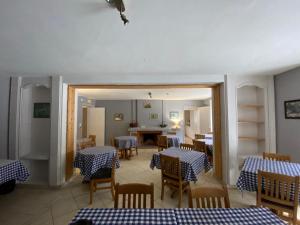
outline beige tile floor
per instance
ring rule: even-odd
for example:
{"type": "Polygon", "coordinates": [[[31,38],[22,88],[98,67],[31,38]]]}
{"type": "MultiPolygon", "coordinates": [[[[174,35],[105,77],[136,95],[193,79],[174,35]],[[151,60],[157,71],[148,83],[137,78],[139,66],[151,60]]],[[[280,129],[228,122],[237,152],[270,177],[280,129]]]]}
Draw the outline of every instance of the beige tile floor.
{"type": "MultiPolygon", "coordinates": [[[[79,208],[88,207],[109,208],[113,207],[113,202],[111,197],[110,190],[99,191],[95,194],[93,206],[88,204],[89,198],[89,192],[88,185],[81,183],[82,177],[77,174],[69,183],[60,188],[54,188],[56,189],[30,187],[25,185],[18,185],[14,192],[0,197],[0,225],[66,225],[74,216],[79,208]]],[[[122,183],[136,182],[147,183],[154,183],[155,187],[155,208],[173,208],[177,206],[177,196],[170,198],[171,192],[167,187],[164,201],[160,200],[161,183],[160,178],[160,170],[155,169],[151,170],[149,166],[153,153],[157,151],[156,149],[139,149],[139,156],[135,156],[130,160],[121,160],[121,167],[116,172],[116,181],[122,183]]],[[[230,201],[232,207],[248,207],[255,204],[255,193],[246,193],[242,196],[240,192],[235,189],[229,189],[230,201]]],[[[191,187],[206,186],[220,186],[219,182],[209,173],[199,175],[197,183],[191,183],[191,187]]],[[[187,207],[187,196],[185,193],[182,206],[187,207]]]]}

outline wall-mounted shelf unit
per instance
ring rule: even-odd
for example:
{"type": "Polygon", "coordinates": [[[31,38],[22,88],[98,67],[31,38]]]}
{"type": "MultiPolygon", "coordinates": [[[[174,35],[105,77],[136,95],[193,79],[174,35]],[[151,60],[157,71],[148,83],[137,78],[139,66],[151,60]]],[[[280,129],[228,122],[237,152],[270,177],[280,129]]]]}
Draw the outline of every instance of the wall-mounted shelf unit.
{"type": "Polygon", "coordinates": [[[243,86],[237,89],[237,112],[238,116],[237,120],[238,140],[238,150],[237,152],[240,165],[241,165],[247,156],[256,156],[261,155],[264,150],[265,152],[265,116],[264,89],[256,86],[243,86]]]}

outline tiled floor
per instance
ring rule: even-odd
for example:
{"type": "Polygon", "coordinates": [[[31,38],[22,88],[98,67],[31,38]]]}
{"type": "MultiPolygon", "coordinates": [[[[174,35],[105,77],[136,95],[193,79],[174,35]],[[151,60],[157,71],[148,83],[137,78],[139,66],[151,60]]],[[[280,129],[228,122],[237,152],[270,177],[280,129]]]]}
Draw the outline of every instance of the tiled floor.
{"type": "MultiPolygon", "coordinates": [[[[19,185],[13,193],[6,195],[0,197],[0,225],[66,225],[73,217],[76,213],[78,209],[85,207],[113,207],[113,202],[111,197],[110,190],[99,191],[95,194],[93,206],[88,204],[89,198],[89,192],[88,185],[81,183],[82,177],[77,174],[72,181],[64,186],[56,189],[38,188],[29,187],[25,185],[19,185]]],[[[139,149],[139,156],[135,156],[130,160],[121,160],[121,167],[116,172],[116,181],[122,183],[136,182],[147,183],[154,183],[155,187],[155,208],[173,208],[177,206],[177,196],[170,198],[171,193],[167,187],[164,201],[160,200],[161,183],[160,178],[160,170],[155,169],[151,170],[149,166],[152,155],[157,149],[139,149]]],[[[252,204],[255,204],[255,193],[246,193],[242,196],[240,192],[234,189],[229,189],[230,199],[232,207],[247,207],[252,204]]],[[[219,182],[213,178],[211,173],[200,174],[197,184],[191,183],[191,187],[200,186],[220,186],[219,182]]],[[[185,193],[183,202],[183,206],[187,206],[187,196],[185,193]]]]}

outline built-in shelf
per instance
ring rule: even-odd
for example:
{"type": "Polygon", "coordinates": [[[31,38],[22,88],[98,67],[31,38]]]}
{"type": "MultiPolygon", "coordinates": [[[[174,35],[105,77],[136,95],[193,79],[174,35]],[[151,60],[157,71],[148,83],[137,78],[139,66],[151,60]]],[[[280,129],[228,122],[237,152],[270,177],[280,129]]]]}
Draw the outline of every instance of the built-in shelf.
{"type": "Polygon", "coordinates": [[[261,121],[257,121],[245,120],[239,120],[238,123],[241,124],[252,124],[250,123],[258,124],[262,124],[265,122],[261,121]]]}
{"type": "Polygon", "coordinates": [[[45,153],[37,153],[33,152],[28,154],[27,154],[21,157],[21,159],[32,160],[49,160],[49,155],[45,153]]]}
{"type": "Polygon", "coordinates": [[[265,105],[251,104],[239,104],[238,106],[241,108],[255,108],[253,109],[259,108],[263,108],[264,106],[265,105]]]}
{"type": "Polygon", "coordinates": [[[264,141],[265,139],[255,137],[251,137],[242,136],[238,137],[239,140],[250,141],[264,141]]]}

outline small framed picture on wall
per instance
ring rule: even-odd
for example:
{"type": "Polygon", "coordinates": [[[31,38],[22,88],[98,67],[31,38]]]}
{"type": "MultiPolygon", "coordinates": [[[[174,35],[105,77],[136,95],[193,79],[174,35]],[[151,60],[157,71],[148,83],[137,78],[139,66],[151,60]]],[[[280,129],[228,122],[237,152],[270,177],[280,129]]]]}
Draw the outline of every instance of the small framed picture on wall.
{"type": "Polygon", "coordinates": [[[300,119],[300,99],[296,100],[286,101],[284,103],[285,114],[285,118],[288,119],[300,119]]]}

